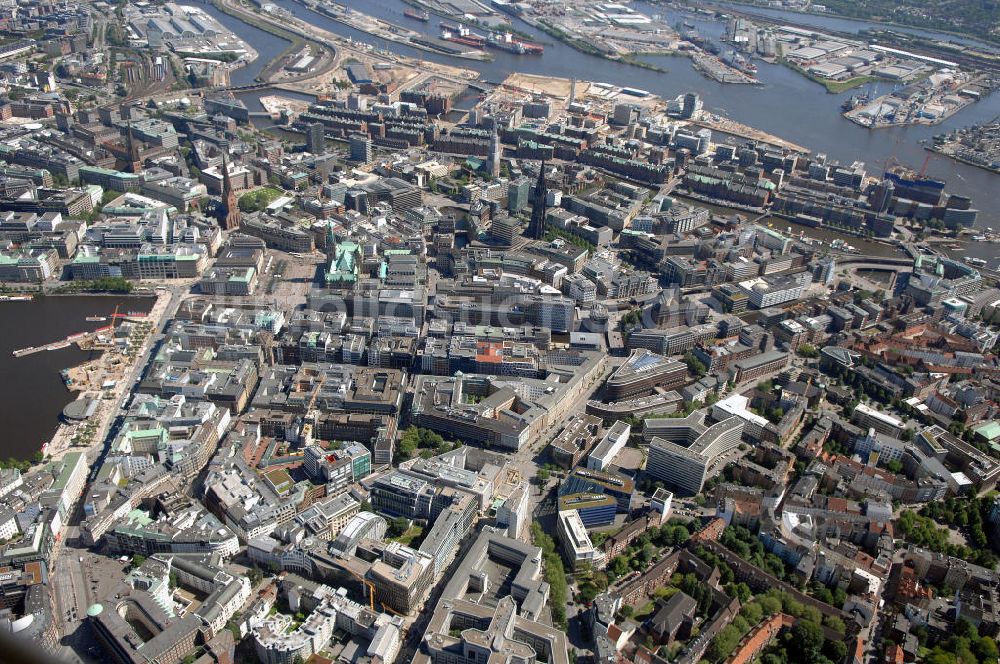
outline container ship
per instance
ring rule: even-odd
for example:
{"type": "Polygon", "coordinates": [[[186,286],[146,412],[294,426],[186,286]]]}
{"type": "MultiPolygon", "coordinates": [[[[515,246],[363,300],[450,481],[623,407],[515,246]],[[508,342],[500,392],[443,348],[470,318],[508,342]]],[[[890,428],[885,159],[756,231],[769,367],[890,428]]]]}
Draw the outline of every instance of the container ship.
{"type": "Polygon", "coordinates": [[[542,45],[517,39],[509,32],[503,33],[490,33],[487,39],[486,46],[518,54],[525,54],[540,55],[545,51],[542,45]]]}
{"type": "Polygon", "coordinates": [[[441,30],[441,39],[452,42],[475,48],[481,48],[486,45],[486,37],[473,33],[465,25],[457,25],[443,22],[440,24],[441,30]]]}
{"type": "Polygon", "coordinates": [[[420,11],[413,9],[406,9],[403,13],[405,17],[416,20],[424,22],[428,22],[430,20],[430,16],[428,12],[424,11],[420,11]]]}

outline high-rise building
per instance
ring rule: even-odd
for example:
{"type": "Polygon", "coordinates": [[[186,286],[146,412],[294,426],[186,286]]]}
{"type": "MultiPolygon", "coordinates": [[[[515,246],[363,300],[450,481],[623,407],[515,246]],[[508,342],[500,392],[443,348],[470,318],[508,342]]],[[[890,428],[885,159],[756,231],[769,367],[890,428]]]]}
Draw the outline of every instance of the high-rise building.
{"type": "Polygon", "coordinates": [[[814,280],[826,286],[832,286],[835,279],[837,266],[834,258],[832,257],[818,261],[814,268],[814,280]]]}
{"type": "Polygon", "coordinates": [[[690,92],[683,95],[681,113],[681,117],[686,119],[691,117],[703,107],[703,103],[699,96],[696,93],[690,92]]]}
{"type": "Polygon", "coordinates": [[[519,222],[517,218],[506,215],[499,215],[492,220],[490,233],[494,240],[502,245],[509,246],[513,244],[513,240],[519,228],[519,222]]]}
{"type": "Polygon", "coordinates": [[[306,132],[306,148],[309,153],[316,155],[322,155],[326,151],[324,125],[318,122],[308,125],[306,132]]]}
{"type": "Polygon", "coordinates": [[[527,233],[528,237],[532,239],[539,240],[543,239],[545,234],[546,200],[547,196],[547,190],[545,180],[545,171],[546,165],[544,161],[540,165],[538,177],[532,197],[532,211],[527,233]]]}
{"type": "Polygon", "coordinates": [[[229,166],[224,155],[222,165],[223,188],[222,195],[222,204],[219,215],[220,223],[225,230],[233,230],[240,227],[241,219],[240,211],[238,206],[236,194],[233,188],[229,173],[229,166]]]}
{"type": "Polygon", "coordinates": [[[363,134],[352,134],[349,138],[349,155],[351,161],[367,164],[373,160],[372,147],[372,142],[370,138],[363,134]]]}
{"type": "Polygon", "coordinates": [[[512,214],[517,214],[528,204],[531,185],[530,177],[521,176],[510,182],[508,186],[508,211],[512,214]]]}

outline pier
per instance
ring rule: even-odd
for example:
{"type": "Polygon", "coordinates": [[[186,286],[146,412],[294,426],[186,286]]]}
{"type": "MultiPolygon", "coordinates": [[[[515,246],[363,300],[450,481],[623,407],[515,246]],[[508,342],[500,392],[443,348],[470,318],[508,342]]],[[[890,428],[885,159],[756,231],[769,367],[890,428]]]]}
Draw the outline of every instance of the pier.
{"type": "Polygon", "coordinates": [[[89,332],[84,332],[78,333],[68,336],[64,339],[42,345],[34,346],[15,350],[11,353],[15,357],[21,357],[44,351],[55,350],[66,348],[75,343],[79,344],[81,342],[95,337],[103,333],[111,330],[112,325],[108,325],[89,332]]]}
{"type": "Polygon", "coordinates": [[[21,357],[48,350],[58,350],[66,348],[75,343],[79,345],[92,340],[104,333],[111,333],[119,320],[141,320],[148,317],[147,313],[130,311],[126,313],[120,313],[116,307],[115,311],[106,317],[88,317],[95,319],[110,319],[111,323],[91,331],[86,331],[73,334],[63,339],[46,344],[19,349],[12,352],[13,357],[21,357]]]}

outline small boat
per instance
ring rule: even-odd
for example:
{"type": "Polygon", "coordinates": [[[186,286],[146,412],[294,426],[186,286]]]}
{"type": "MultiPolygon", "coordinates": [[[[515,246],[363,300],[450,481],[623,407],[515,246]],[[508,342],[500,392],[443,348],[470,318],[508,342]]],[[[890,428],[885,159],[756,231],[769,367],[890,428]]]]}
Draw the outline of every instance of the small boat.
{"type": "Polygon", "coordinates": [[[408,18],[424,22],[428,22],[430,20],[430,16],[428,12],[424,11],[419,11],[412,9],[404,10],[403,14],[408,18]]]}
{"type": "Polygon", "coordinates": [[[685,20],[682,24],[685,28],[692,29],[696,28],[694,24],[690,22],[685,20]]]}
{"type": "Polygon", "coordinates": [[[88,316],[85,320],[89,322],[103,322],[107,320],[107,318],[103,316],[88,316]]]}
{"type": "Polygon", "coordinates": [[[988,263],[986,260],[979,258],[972,257],[968,257],[964,259],[966,263],[976,266],[984,266],[988,263]]]}
{"type": "Polygon", "coordinates": [[[31,301],[34,297],[30,295],[6,295],[4,296],[0,296],[0,301],[31,301]]]}

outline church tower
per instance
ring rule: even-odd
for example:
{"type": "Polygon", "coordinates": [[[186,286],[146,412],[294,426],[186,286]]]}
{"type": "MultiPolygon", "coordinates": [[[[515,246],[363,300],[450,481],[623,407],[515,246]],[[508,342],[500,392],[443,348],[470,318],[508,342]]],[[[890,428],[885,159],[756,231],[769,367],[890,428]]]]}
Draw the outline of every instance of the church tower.
{"type": "Polygon", "coordinates": [[[545,235],[546,202],[547,194],[545,179],[546,163],[542,161],[532,198],[532,208],[529,226],[528,225],[527,236],[532,239],[539,240],[543,239],[545,235]]]}
{"type": "Polygon", "coordinates": [[[235,192],[232,186],[230,177],[228,164],[224,154],[221,168],[223,181],[222,196],[223,209],[220,213],[220,225],[226,230],[233,230],[239,228],[241,221],[241,217],[235,192]]]}
{"type": "Polygon", "coordinates": [[[501,159],[502,149],[495,120],[494,119],[493,131],[491,141],[491,154],[490,159],[491,175],[494,179],[500,176],[501,159]]]}
{"type": "Polygon", "coordinates": [[[129,169],[132,174],[141,174],[143,169],[139,146],[135,138],[131,122],[127,124],[126,144],[128,159],[129,169]]]}
{"type": "Polygon", "coordinates": [[[329,220],[327,228],[325,251],[328,264],[330,264],[336,259],[337,239],[333,229],[333,222],[329,220]]]}

